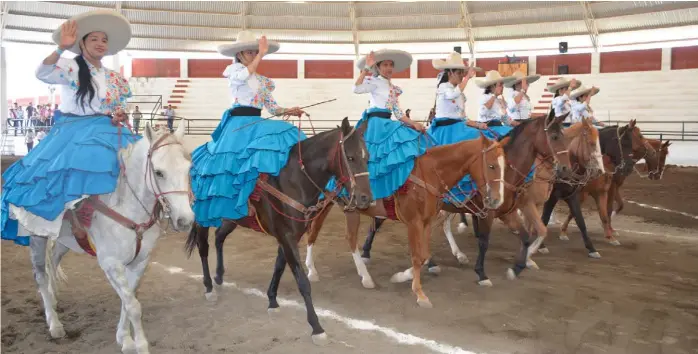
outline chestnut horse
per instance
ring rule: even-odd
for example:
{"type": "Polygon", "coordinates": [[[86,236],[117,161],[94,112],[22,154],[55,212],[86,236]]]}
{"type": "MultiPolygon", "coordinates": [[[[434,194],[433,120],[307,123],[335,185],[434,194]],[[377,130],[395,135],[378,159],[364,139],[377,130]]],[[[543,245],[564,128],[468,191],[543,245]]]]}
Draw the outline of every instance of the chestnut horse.
{"type": "MultiPolygon", "coordinates": [[[[567,183],[556,183],[548,199],[545,203],[542,218],[543,223],[547,225],[554,207],[560,199],[565,200],[581,232],[589,258],[600,258],[601,256],[594,247],[592,242],[588,236],[584,219],[581,208],[580,197],[581,191],[586,188],[589,193],[596,199],[600,217],[604,226],[606,238],[613,244],[617,243],[610,230],[609,215],[607,211],[607,192],[614,174],[627,175],[631,171],[634,164],[632,157],[632,130],[634,122],[622,127],[614,126],[606,127],[599,130],[599,140],[601,144],[601,151],[604,156],[605,171],[599,175],[585,173],[586,178],[575,184],[567,183]]],[[[531,248],[533,253],[538,247],[545,249],[544,241],[539,237],[531,248]]],[[[580,165],[582,170],[585,168],[580,165]]]]}
{"type": "MultiPolygon", "coordinates": [[[[358,229],[360,225],[360,213],[373,217],[390,217],[406,224],[408,229],[408,240],[411,257],[412,289],[417,298],[417,303],[423,307],[432,307],[431,303],[422,290],[420,275],[421,266],[429,257],[429,245],[431,234],[430,222],[438,213],[443,203],[443,198],[465,175],[470,174],[475,182],[477,189],[484,192],[484,207],[492,209],[497,208],[503,203],[504,193],[504,152],[499,143],[489,140],[480,134],[480,138],[431,148],[423,155],[415,159],[415,165],[405,185],[399,189],[390,197],[378,201],[375,207],[359,211],[345,211],[348,241],[355,265],[362,280],[362,286],[372,289],[375,285],[359,253],[357,242],[358,229]]],[[[309,232],[307,258],[306,263],[312,278],[317,278],[317,271],[312,260],[312,247],[331,208],[330,204],[311,225],[309,232]]],[[[393,280],[399,273],[393,276],[393,280]]]]}
{"type": "MultiPolygon", "coordinates": [[[[325,186],[332,176],[336,176],[340,185],[344,184],[351,199],[347,204],[351,207],[366,208],[372,203],[372,197],[368,177],[368,157],[363,136],[366,125],[357,129],[353,128],[346,117],[342,122],[342,126],[313,136],[300,142],[291,149],[287,165],[282,168],[278,176],[270,176],[263,182],[257,181],[259,197],[251,196],[250,201],[256,215],[238,220],[225,220],[215,233],[217,263],[215,281],[220,286],[223,282],[224,265],[223,258],[223,244],[228,235],[234,231],[239,224],[274,236],[279,244],[273,275],[267,294],[269,301],[269,311],[278,310],[277,293],[279,282],[287,264],[293,273],[299,290],[305,302],[308,322],[312,328],[312,341],[317,344],[323,344],[327,339],[325,332],[320,324],[312,303],[310,284],[302,268],[297,243],[305,232],[309,222],[325,204],[318,203],[318,198],[322,190],[317,186],[325,186]]],[[[217,294],[213,290],[208,261],[208,228],[195,224],[190,232],[186,242],[186,249],[190,256],[194,248],[198,247],[203,269],[203,282],[205,286],[207,299],[214,300],[217,294]]]]}

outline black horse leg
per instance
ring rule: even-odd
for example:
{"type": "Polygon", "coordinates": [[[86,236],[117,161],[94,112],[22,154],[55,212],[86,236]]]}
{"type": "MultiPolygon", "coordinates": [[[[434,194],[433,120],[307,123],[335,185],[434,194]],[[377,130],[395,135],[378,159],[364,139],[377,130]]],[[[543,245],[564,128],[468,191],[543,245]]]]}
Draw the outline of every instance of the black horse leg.
{"type": "Polygon", "coordinates": [[[208,297],[212,293],[213,287],[212,281],[209,268],[208,259],[209,248],[208,237],[208,232],[209,228],[197,225],[196,225],[194,230],[190,232],[197,232],[197,239],[199,254],[201,259],[203,272],[203,283],[206,289],[206,296],[208,297]]]}
{"type": "Polygon", "coordinates": [[[233,222],[224,222],[222,226],[216,230],[215,235],[215,242],[217,258],[216,277],[215,275],[214,280],[220,286],[223,282],[223,276],[225,269],[223,259],[223,245],[228,235],[234,231],[237,226],[237,224],[233,222]]]}
{"type": "MultiPolygon", "coordinates": [[[[312,328],[312,335],[315,336],[324,334],[324,330],[319,323],[319,321],[312,302],[311,293],[311,287],[310,282],[302,268],[297,244],[292,234],[286,233],[282,238],[282,243],[281,245],[287,262],[295,278],[300,292],[305,302],[307,313],[307,320],[312,328]]],[[[314,339],[320,337],[314,337],[314,339]]]]}
{"type": "Polygon", "coordinates": [[[584,218],[582,212],[581,206],[579,200],[578,194],[574,193],[571,197],[566,200],[566,201],[578,227],[582,235],[585,246],[587,248],[589,256],[593,258],[600,258],[599,254],[594,247],[592,242],[588,236],[584,218]]]}
{"type": "Polygon", "coordinates": [[[373,226],[369,228],[369,232],[363,246],[362,258],[366,259],[370,259],[370,253],[372,248],[372,244],[376,233],[385,220],[381,218],[374,218],[374,222],[373,226]]]}
{"type": "MultiPolygon", "coordinates": [[[[543,211],[541,217],[543,224],[547,227],[554,209],[559,200],[555,188],[550,195],[549,199],[544,203],[543,211]]],[[[547,249],[547,246],[542,241],[538,249],[547,249]]]]}
{"type": "Polygon", "coordinates": [[[267,294],[269,302],[268,308],[269,310],[278,309],[279,305],[277,301],[277,296],[279,283],[282,276],[284,272],[286,264],[286,260],[281,246],[279,245],[273,275],[270,284],[268,288],[267,294]]]}
{"type": "Polygon", "coordinates": [[[462,223],[466,226],[468,226],[467,217],[466,219],[466,214],[464,213],[459,213],[461,221],[461,223],[462,223]]]}
{"type": "Polygon", "coordinates": [[[473,230],[478,240],[478,258],[474,270],[479,277],[478,284],[482,285],[491,286],[492,284],[488,277],[485,275],[484,264],[486,253],[488,249],[490,228],[492,223],[492,216],[488,216],[486,219],[474,218],[473,223],[473,230]]]}

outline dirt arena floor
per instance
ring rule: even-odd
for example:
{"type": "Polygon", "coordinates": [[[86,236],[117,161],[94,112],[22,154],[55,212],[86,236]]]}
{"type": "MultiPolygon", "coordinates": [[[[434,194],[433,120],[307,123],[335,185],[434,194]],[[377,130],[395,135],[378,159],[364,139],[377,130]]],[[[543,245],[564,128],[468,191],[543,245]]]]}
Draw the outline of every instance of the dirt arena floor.
{"type": "MultiPolygon", "coordinates": [[[[660,183],[631,177],[624,189],[625,199],[669,210],[659,210],[628,203],[624,212],[613,221],[623,246],[615,247],[605,244],[596,214],[588,203],[586,218],[592,238],[603,259],[588,259],[577,229],[572,225],[568,242],[557,240],[558,227],[554,225],[548,243],[551,254],[534,256],[541,269],[525,271],[519,280],[508,281],[504,270],[511,265],[518,241],[496,222],[487,259],[488,274],[494,283],[492,288],[478,287],[472,265],[459,266],[440,231],[436,231],[431,245],[433,254],[443,267],[440,275],[423,275],[423,286],[435,307],[431,309],[419,308],[408,284],[390,284],[391,274],[404,269],[409,263],[404,225],[387,222],[376,240],[369,269],[378,287],[373,290],[363,289],[344,240],[343,215],[335,211],[330,217],[314,250],[321,281],[312,285],[314,303],[331,341],[325,348],[312,345],[301,299],[290,272],[285,272],[280,288],[282,312],[267,314],[266,287],[270,281],[276,248],[273,238],[242,230],[229,237],[225,246],[226,286],[218,290],[219,300],[214,303],[204,300],[200,261],[196,254],[188,260],[183,251],[185,234],[166,234],[159,242],[137,294],[142,306],[144,325],[153,353],[465,353],[516,353],[520,354],[591,353],[665,354],[698,353],[698,218],[698,168],[670,168],[660,183]]],[[[2,353],[115,353],[121,351],[114,341],[121,303],[93,258],[69,253],[64,259],[63,266],[69,278],[69,286],[59,295],[59,315],[68,334],[63,340],[52,340],[49,336],[40,300],[34,283],[27,249],[2,242],[2,353]]],[[[471,232],[456,236],[461,248],[472,261],[476,256],[476,241],[471,232]]],[[[362,235],[369,222],[363,219],[362,235]]]]}

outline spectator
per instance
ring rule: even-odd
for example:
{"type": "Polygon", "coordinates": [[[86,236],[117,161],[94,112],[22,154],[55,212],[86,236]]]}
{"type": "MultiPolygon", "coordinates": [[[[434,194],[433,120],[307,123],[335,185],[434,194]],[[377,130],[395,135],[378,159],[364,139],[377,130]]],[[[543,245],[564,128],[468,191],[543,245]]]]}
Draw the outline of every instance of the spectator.
{"type": "Polygon", "coordinates": [[[172,108],[171,104],[167,106],[167,108],[164,113],[167,118],[167,126],[171,133],[175,132],[174,131],[173,124],[175,112],[172,108]]]}
{"type": "Polygon", "coordinates": [[[27,133],[25,139],[25,144],[26,142],[28,152],[32,150],[34,143],[35,134],[34,133],[34,129],[33,127],[27,129],[27,133]]]}
{"type": "Polygon", "coordinates": [[[46,133],[44,129],[40,129],[36,136],[36,137],[38,144],[40,144],[42,140],[42,139],[46,137],[46,133]]]}
{"type": "Polygon", "coordinates": [[[16,106],[15,112],[16,114],[16,118],[14,127],[16,132],[18,125],[20,129],[20,134],[24,134],[24,114],[25,116],[24,109],[20,106],[16,106]]]}
{"type": "Polygon", "coordinates": [[[8,121],[7,122],[9,127],[14,127],[14,136],[17,136],[17,127],[16,123],[19,116],[18,110],[20,109],[15,101],[14,106],[14,107],[10,109],[10,113],[8,117],[8,121]]]}
{"type": "Polygon", "coordinates": [[[139,129],[140,121],[142,118],[142,114],[139,110],[139,106],[135,106],[135,110],[132,114],[133,122],[133,127],[136,134],[140,133],[139,132],[139,129]]]}
{"type": "Polygon", "coordinates": [[[33,117],[35,112],[35,108],[33,106],[33,102],[32,104],[31,101],[26,109],[27,116],[26,114],[27,121],[31,120],[33,117]]]}

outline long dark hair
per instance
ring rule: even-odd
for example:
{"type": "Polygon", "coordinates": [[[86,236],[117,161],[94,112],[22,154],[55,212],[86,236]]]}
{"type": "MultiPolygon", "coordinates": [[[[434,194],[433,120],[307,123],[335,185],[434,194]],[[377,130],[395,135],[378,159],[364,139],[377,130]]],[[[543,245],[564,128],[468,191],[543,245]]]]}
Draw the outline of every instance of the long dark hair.
{"type": "Polygon", "coordinates": [[[449,81],[449,76],[455,69],[445,69],[438,83],[437,84],[437,88],[438,88],[440,84],[444,83],[449,81]]]}
{"type": "MultiPolygon", "coordinates": [[[[90,70],[82,54],[74,58],[78,66],[78,80],[79,84],[75,99],[76,104],[80,105],[84,112],[85,102],[85,96],[89,95],[89,101],[90,105],[96,93],[94,87],[90,70]]],[[[83,44],[89,33],[80,40],[83,41],[83,44]]]]}
{"type": "Polygon", "coordinates": [[[494,86],[496,86],[496,83],[495,85],[491,85],[485,88],[484,94],[493,94],[494,92],[495,91],[491,88],[494,86]]]}

